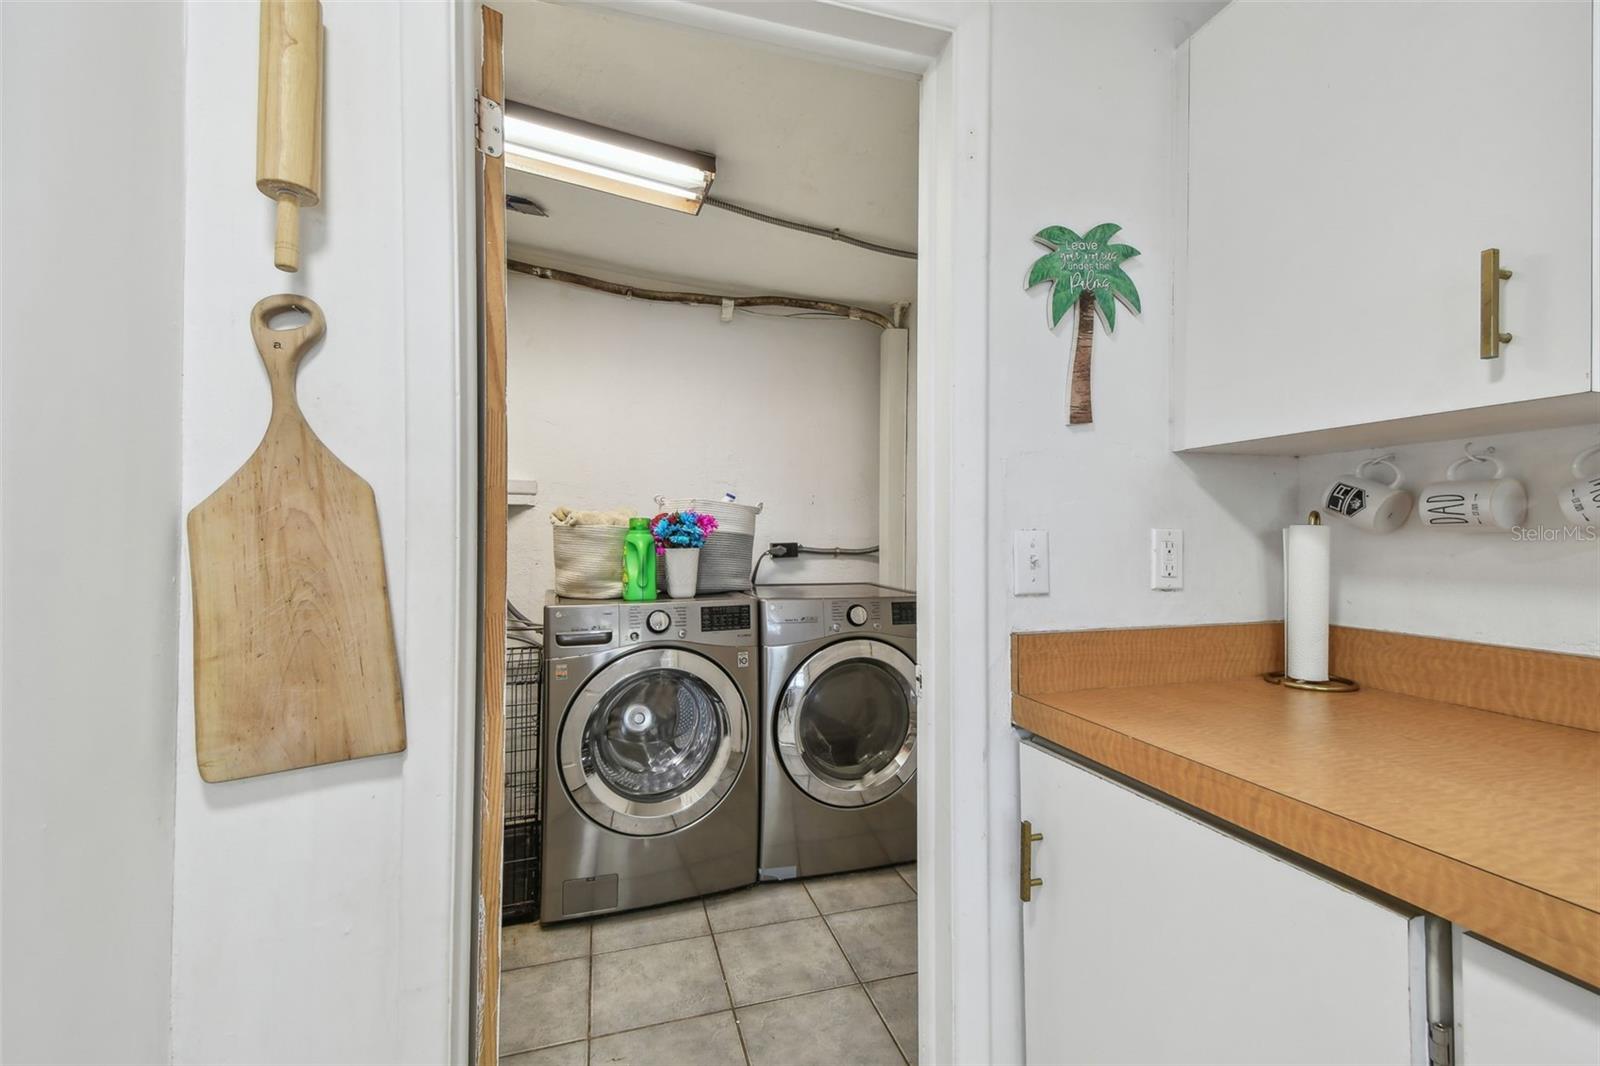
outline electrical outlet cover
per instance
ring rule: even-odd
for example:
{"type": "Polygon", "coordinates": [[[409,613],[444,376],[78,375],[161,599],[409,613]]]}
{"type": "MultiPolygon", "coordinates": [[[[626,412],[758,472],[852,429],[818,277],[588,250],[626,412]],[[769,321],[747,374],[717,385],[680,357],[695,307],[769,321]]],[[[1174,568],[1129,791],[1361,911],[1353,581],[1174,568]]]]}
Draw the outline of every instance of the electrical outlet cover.
{"type": "Polygon", "coordinates": [[[1157,528],[1151,530],[1151,588],[1160,591],[1173,591],[1183,588],[1184,561],[1183,556],[1183,533],[1181,529],[1157,528]]]}
{"type": "Polygon", "coordinates": [[[1044,529],[1014,530],[1013,573],[1013,593],[1018,596],[1029,595],[1044,595],[1049,593],[1049,557],[1048,534],[1044,529]]]}

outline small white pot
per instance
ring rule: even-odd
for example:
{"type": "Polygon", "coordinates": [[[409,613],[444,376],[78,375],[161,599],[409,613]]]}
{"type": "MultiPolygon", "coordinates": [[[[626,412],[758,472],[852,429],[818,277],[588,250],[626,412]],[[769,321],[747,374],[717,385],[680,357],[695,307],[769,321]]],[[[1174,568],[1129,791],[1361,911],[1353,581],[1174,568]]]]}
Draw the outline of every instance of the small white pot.
{"type": "Polygon", "coordinates": [[[675,599],[686,599],[695,597],[697,589],[701,548],[674,548],[668,547],[664,554],[666,564],[667,584],[669,596],[675,599]]]}

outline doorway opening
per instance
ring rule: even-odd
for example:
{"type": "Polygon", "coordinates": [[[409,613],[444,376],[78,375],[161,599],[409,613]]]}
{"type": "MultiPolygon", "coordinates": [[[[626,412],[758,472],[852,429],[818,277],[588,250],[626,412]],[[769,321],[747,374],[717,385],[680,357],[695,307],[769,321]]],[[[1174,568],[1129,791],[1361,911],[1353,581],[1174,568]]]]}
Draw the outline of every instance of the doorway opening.
{"type": "MultiPolygon", "coordinates": [[[[918,939],[948,959],[950,902],[918,898],[917,842],[950,835],[915,813],[930,793],[928,740],[937,779],[949,773],[952,734],[929,716],[929,699],[955,678],[954,659],[919,650],[917,584],[957,602],[944,577],[918,576],[917,515],[950,502],[921,504],[919,490],[949,464],[950,432],[931,449],[918,430],[949,415],[919,416],[917,399],[934,391],[919,371],[918,296],[982,274],[916,261],[919,243],[951,248],[982,230],[953,221],[952,91],[918,80],[944,60],[949,31],[910,26],[911,51],[843,36],[818,59],[814,30],[744,16],[731,34],[636,17],[625,11],[528,3],[509,5],[503,26],[506,158],[518,153],[520,103],[567,123],[715,157],[715,177],[697,215],[617,196],[615,167],[600,183],[510,172],[486,181],[486,220],[506,203],[503,365],[486,351],[485,397],[502,388],[502,438],[485,403],[485,484],[509,486],[505,511],[485,499],[485,687],[509,685],[486,699],[480,884],[509,869],[511,814],[533,812],[540,888],[501,938],[485,912],[478,953],[479,1060],[498,1054],[664,1053],[667,1040],[722,1041],[738,1061],[794,1057],[748,1038],[788,1030],[796,1051],[819,1038],[808,1016],[860,1015],[841,1061],[917,1060],[918,939]],[[617,533],[628,518],[656,519],[692,510],[745,538],[739,587],[701,587],[698,600],[617,601],[587,585],[616,572],[627,533],[587,572],[575,547],[617,533]],[[496,576],[512,605],[510,655],[538,662],[536,683],[510,661],[491,665],[496,576]],[[775,811],[774,783],[799,800],[848,814],[849,830],[775,811]],[[529,692],[538,695],[532,738],[509,727],[529,692]],[[512,748],[538,751],[531,793],[512,748]],[[938,213],[917,202],[931,188],[945,202],[938,213]],[[939,118],[939,141],[919,125],[929,113],[939,118]],[[779,598],[776,583],[808,590],[779,598]]],[[[963,317],[946,304],[920,329],[945,361],[963,317]]],[[[934,564],[948,576],[952,537],[940,537],[934,564]]],[[[935,640],[948,647],[950,626],[934,618],[935,640]]],[[[486,270],[486,301],[493,319],[496,281],[486,270]]],[[[940,533],[983,525],[979,514],[940,533]]]]}
{"type": "Polygon", "coordinates": [[[845,1062],[916,1059],[916,714],[914,526],[906,521],[908,485],[914,485],[918,81],[912,76],[851,68],[689,27],[535,0],[504,6],[506,243],[507,663],[498,1052],[535,1053],[660,1058],[680,1042],[732,1060],[796,1061],[826,1032],[845,1062]],[[648,530],[642,576],[624,575],[630,518],[658,528],[687,512],[716,522],[697,550],[648,530]],[[672,166],[688,167],[697,203],[659,192],[672,166]],[[698,555],[695,583],[681,588],[674,570],[698,555]]]}

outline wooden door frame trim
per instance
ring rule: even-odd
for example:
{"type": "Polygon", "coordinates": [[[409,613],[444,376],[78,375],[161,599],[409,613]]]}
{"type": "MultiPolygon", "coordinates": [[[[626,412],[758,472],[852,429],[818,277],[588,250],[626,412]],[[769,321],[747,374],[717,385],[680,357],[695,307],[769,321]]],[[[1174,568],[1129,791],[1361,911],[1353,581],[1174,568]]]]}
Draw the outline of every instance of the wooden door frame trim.
{"type": "MultiPolygon", "coordinates": [[[[491,1064],[498,1062],[498,1039],[504,802],[504,735],[505,619],[507,555],[507,288],[504,159],[480,152],[479,263],[481,290],[479,418],[480,456],[478,643],[478,811],[474,913],[472,1062],[491,1064]]],[[[479,94],[504,107],[503,20],[500,12],[484,4],[481,9],[482,43],[479,94]]]]}
{"type": "MultiPolygon", "coordinates": [[[[990,7],[974,0],[815,0],[805,5],[718,5],[679,0],[592,0],[598,6],[742,37],[852,65],[920,74],[919,225],[918,305],[931,311],[918,319],[918,599],[922,603],[918,666],[923,681],[918,793],[919,823],[919,1047],[922,1061],[1021,1061],[1021,910],[1015,894],[1016,745],[1009,719],[1009,676],[988,666],[1005,660],[1008,633],[988,622],[1004,616],[1004,583],[991,582],[988,447],[988,330],[990,7]]],[[[498,988],[498,972],[484,973],[490,950],[498,967],[498,835],[483,832],[504,805],[498,756],[492,774],[480,760],[477,929],[475,1016],[488,1021],[496,1011],[483,1000],[498,988]],[[492,870],[496,908],[486,908],[492,870]],[[496,851],[493,867],[485,863],[487,845],[496,851]]],[[[503,675],[503,663],[490,664],[489,650],[501,655],[501,638],[483,645],[484,688],[503,675]]],[[[480,699],[481,721],[504,730],[501,692],[490,724],[485,699],[480,699]]],[[[503,607],[503,583],[497,596],[483,595],[483,622],[503,607]]],[[[504,507],[498,508],[500,581],[504,573],[504,507]]],[[[492,518],[487,499],[479,514],[492,518]]]]}

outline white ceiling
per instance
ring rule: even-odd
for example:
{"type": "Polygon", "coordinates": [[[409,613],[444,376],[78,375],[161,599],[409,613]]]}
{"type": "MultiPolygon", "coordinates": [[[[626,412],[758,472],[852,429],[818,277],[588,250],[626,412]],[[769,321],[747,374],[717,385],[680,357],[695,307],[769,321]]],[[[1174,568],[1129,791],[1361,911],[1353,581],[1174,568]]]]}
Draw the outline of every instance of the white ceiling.
{"type": "MultiPolygon", "coordinates": [[[[918,82],[911,77],[837,66],[772,47],[593,7],[525,0],[505,4],[506,97],[654,140],[713,153],[718,159],[713,195],[754,208],[901,248],[916,248],[918,82]]],[[[508,192],[532,198],[549,212],[549,218],[507,214],[513,256],[595,273],[618,280],[657,279],[735,292],[809,296],[877,307],[915,297],[915,263],[760,223],[707,206],[694,217],[508,169],[508,192]]]]}

